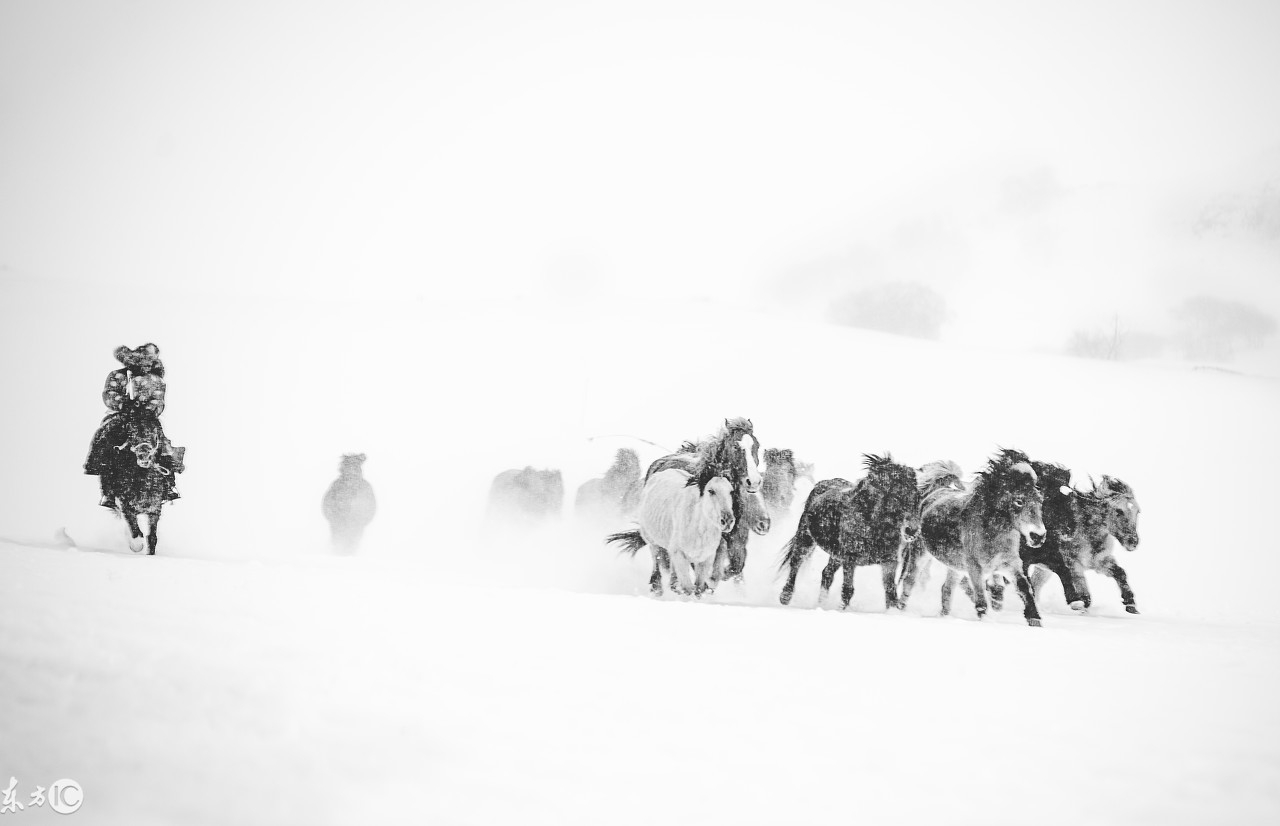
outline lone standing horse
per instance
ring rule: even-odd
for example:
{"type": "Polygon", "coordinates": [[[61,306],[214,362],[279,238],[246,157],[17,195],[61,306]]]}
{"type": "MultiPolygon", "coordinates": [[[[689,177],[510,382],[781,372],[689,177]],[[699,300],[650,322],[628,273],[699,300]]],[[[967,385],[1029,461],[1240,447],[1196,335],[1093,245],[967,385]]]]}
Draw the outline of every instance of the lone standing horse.
{"type": "Polygon", "coordinates": [[[779,598],[783,606],[791,601],[798,573],[817,545],[828,553],[829,561],[822,574],[819,604],[825,601],[837,571],[843,568],[842,607],[847,609],[854,594],[854,575],[857,566],[880,565],[886,608],[901,608],[902,604],[897,595],[897,573],[903,543],[918,532],[920,525],[920,497],[915,470],[894,462],[890,455],[880,456],[863,454],[867,475],[855,484],[840,478],[820,481],[809,494],[794,537],[788,541],[779,570],[789,568],[788,578],[779,598]]]}
{"type": "MultiPolygon", "coordinates": [[[[921,526],[921,549],[949,568],[942,592],[942,615],[949,614],[952,591],[958,579],[965,576],[976,586],[969,589],[979,620],[985,616],[988,606],[984,584],[992,574],[1005,573],[1014,578],[1024,605],[1024,616],[1029,626],[1040,626],[1041,622],[1030,583],[1024,572],[1019,552],[1019,538],[1025,538],[1029,547],[1038,548],[1045,542],[1045,532],[1041,509],[1043,499],[1030,458],[1020,451],[1005,449],[992,458],[967,493],[941,487],[933,493],[922,509],[921,526]]],[[[904,580],[903,599],[909,597],[911,582],[904,580]]]]}
{"type": "Polygon", "coordinates": [[[353,553],[358,547],[364,532],[376,514],[376,500],[372,486],[363,476],[362,467],[367,458],[364,453],[356,454],[344,454],[339,465],[339,477],[328,488],[322,502],[322,511],[331,528],[331,540],[335,549],[342,553],[353,553]]]}
{"type": "Polygon", "coordinates": [[[741,582],[746,563],[747,545],[750,534],[766,535],[772,524],[762,492],[762,475],[760,469],[760,446],[750,419],[737,417],[725,420],[719,433],[697,443],[685,442],[680,452],[659,458],[650,465],[645,478],[658,471],[674,467],[689,470],[705,459],[721,469],[733,487],[734,527],[723,539],[717,554],[715,581],[731,578],[741,582]]]}
{"type": "Polygon", "coordinates": [[[699,597],[715,587],[714,570],[723,532],[733,529],[732,486],[723,474],[724,470],[708,457],[702,457],[692,472],[676,467],[656,471],[648,477],[641,495],[638,530],[611,534],[606,541],[622,545],[623,551],[633,555],[647,545],[654,556],[654,569],[649,585],[655,596],[661,596],[664,570],[671,575],[673,590],[699,597]]]}

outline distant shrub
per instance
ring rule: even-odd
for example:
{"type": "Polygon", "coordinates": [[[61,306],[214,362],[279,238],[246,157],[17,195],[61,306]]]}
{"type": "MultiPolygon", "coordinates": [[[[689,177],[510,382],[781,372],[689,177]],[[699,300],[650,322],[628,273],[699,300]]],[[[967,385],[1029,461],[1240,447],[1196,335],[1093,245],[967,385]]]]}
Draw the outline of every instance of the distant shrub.
{"type": "Polygon", "coordinates": [[[1116,316],[1107,329],[1077,330],[1072,333],[1064,349],[1066,354],[1077,357],[1119,361],[1132,359],[1157,357],[1163,354],[1166,339],[1150,333],[1126,331],[1116,316]]]}
{"type": "Polygon", "coordinates": [[[1276,323],[1274,318],[1241,302],[1227,301],[1202,295],[1187,299],[1175,308],[1173,314],[1178,326],[1178,341],[1185,356],[1194,359],[1230,360],[1239,350],[1259,348],[1267,338],[1275,333],[1276,323]]]}
{"type": "Polygon", "coordinates": [[[1069,355],[1084,358],[1090,358],[1106,360],[1118,360],[1122,358],[1122,338],[1117,334],[1110,332],[1076,330],[1071,335],[1064,351],[1069,355]]]}
{"type": "Polygon", "coordinates": [[[890,282],[869,287],[836,300],[829,309],[829,318],[835,323],[847,326],[935,340],[946,317],[946,301],[933,289],[915,282],[890,282]]]}

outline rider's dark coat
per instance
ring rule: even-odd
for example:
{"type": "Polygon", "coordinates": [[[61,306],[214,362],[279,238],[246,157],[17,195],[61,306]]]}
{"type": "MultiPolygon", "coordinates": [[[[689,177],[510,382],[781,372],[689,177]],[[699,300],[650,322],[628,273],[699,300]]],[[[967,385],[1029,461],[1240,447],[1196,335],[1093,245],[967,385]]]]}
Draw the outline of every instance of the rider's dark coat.
{"type": "MultiPolygon", "coordinates": [[[[164,366],[158,356],[159,348],[153,344],[147,344],[135,349],[120,346],[113,353],[122,366],[108,374],[102,395],[103,402],[109,411],[94,436],[84,467],[85,474],[104,476],[104,483],[111,468],[111,450],[125,439],[124,417],[132,406],[149,409],[158,416],[164,411],[165,397],[164,366]]],[[[158,457],[174,472],[181,472],[181,457],[167,437],[162,436],[162,444],[158,457]]]]}

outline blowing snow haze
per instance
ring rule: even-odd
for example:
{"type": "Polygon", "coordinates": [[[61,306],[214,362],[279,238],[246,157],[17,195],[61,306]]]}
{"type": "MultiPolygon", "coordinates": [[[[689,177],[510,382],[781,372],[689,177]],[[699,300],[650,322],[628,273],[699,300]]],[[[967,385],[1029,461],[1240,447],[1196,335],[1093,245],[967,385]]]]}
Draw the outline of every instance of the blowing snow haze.
{"type": "Polygon", "coordinates": [[[893,4],[579,3],[173,3],[9,2],[0,11],[0,260],[9,293],[19,278],[306,296],[425,295],[442,302],[539,295],[571,299],[649,296],[664,300],[712,297],[824,315],[842,297],[884,283],[924,283],[945,302],[942,339],[1061,349],[1071,331],[1119,322],[1131,332],[1165,335],[1171,306],[1203,291],[1279,315],[1277,233],[1206,238],[1189,230],[1213,205],[1259,197],[1274,210],[1280,158],[1280,52],[1273,47],[1280,11],[1271,3],[893,4]]]}

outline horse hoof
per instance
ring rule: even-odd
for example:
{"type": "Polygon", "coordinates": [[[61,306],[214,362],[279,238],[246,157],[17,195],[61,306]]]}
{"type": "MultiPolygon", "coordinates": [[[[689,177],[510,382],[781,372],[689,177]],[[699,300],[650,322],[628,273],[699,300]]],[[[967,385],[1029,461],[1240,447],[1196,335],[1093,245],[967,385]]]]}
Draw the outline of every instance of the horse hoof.
{"type": "Polygon", "coordinates": [[[1135,615],[1140,613],[1138,609],[1137,609],[1135,605],[1126,605],[1125,608],[1126,611],[1131,614],[1135,614],[1135,615]]]}
{"type": "Polygon", "coordinates": [[[1042,627],[1042,621],[1037,618],[1031,618],[1026,620],[1030,627],[1042,627]]]}
{"type": "Polygon", "coordinates": [[[1087,611],[1087,607],[1083,601],[1079,600],[1076,600],[1069,603],[1069,608],[1074,611],[1083,613],[1087,611]]]}
{"type": "Polygon", "coordinates": [[[134,553],[139,553],[143,551],[146,544],[144,538],[131,538],[129,540],[129,548],[134,553]]]}

